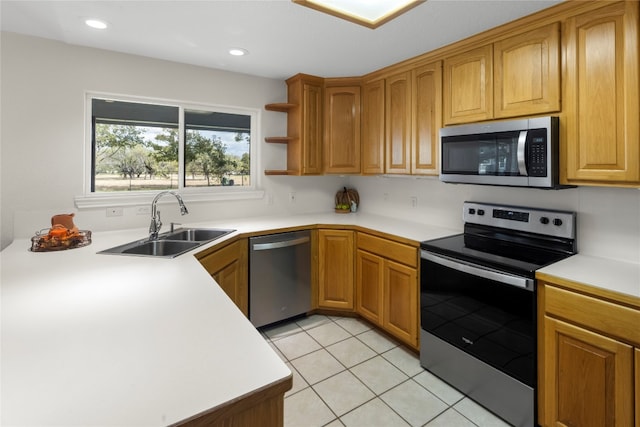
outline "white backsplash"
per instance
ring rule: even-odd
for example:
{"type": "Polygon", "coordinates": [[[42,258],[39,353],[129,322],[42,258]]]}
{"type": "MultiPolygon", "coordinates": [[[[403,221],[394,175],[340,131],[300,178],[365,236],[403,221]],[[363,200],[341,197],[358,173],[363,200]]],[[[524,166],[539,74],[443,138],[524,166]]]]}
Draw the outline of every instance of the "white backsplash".
{"type": "Polygon", "coordinates": [[[462,203],[467,200],[521,206],[573,211],[577,212],[578,250],[583,254],[640,263],[640,190],[631,188],[581,187],[558,190],[549,190],[442,183],[435,177],[389,177],[377,176],[349,177],[349,186],[358,190],[361,201],[361,210],[402,219],[429,223],[462,230],[462,203]],[[412,207],[412,197],[417,197],[417,207],[412,207]]]}

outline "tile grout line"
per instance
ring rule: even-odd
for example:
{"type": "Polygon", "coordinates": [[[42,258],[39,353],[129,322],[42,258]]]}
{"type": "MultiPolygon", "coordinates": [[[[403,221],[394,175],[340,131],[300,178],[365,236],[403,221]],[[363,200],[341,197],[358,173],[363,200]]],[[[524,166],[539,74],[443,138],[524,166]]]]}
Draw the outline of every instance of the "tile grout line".
{"type": "MultiPolygon", "coordinates": [[[[381,402],[392,412],[409,425],[413,425],[399,413],[380,396],[408,382],[412,381],[438,400],[446,405],[445,409],[435,415],[421,426],[426,427],[435,420],[450,409],[473,425],[479,427],[473,420],[453,407],[463,401],[467,396],[463,395],[451,404],[441,398],[415,379],[424,372],[410,374],[406,372],[392,360],[384,355],[402,346],[390,338],[382,336],[392,343],[392,347],[380,352],[367,343],[358,336],[376,330],[363,323],[368,329],[356,333],[352,332],[341,325],[334,319],[329,316],[325,316],[326,320],[310,325],[302,325],[295,321],[296,330],[279,337],[269,337],[266,333],[261,331],[265,339],[278,350],[278,354],[285,358],[284,362],[289,364],[303,380],[306,386],[292,394],[285,397],[288,398],[310,388],[316,397],[327,407],[334,418],[324,425],[328,425],[337,421],[344,425],[341,418],[378,398],[381,402]],[[314,386],[346,372],[350,374],[367,390],[371,392],[374,396],[339,416],[331,406],[320,395],[314,386]],[[370,361],[378,356],[407,377],[399,383],[381,393],[377,393],[352,371],[352,369],[370,361]],[[312,384],[302,375],[294,365],[293,361],[322,350],[325,351],[331,358],[337,362],[342,369],[338,372],[312,384]],[[351,339],[355,339],[373,353],[373,355],[349,367],[327,348],[351,339]],[[280,350],[276,343],[278,340],[300,334],[301,332],[305,333],[309,338],[321,348],[317,349],[291,359],[280,350]],[[330,324],[335,324],[349,336],[326,345],[319,342],[309,331],[330,324]]],[[[396,363],[402,363],[398,359],[396,363]]]]}
{"type": "MultiPolygon", "coordinates": [[[[336,415],[338,420],[349,413],[354,411],[372,401],[378,399],[388,408],[409,425],[412,426],[411,422],[405,418],[399,413],[380,396],[412,380],[415,383],[437,399],[447,405],[445,409],[427,421],[425,425],[432,421],[450,408],[447,402],[445,402],[437,396],[432,393],[412,378],[417,374],[411,376],[404,371],[390,360],[384,357],[384,354],[389,352],[400,346],[398,344],[389,339],[395,346],[380,352],[370,346],[365,342],[358,338],[358,336],[372,330],[372,328],[355,335],[333,321],[337,326],[349,333],[350,337],[331,344],[330,345],[336,344],[351,338],[355,338],[372,351],[375,355],[350,367],[346,366],[338,359],[323,345],[316,340],[321,347],[326,351],[346,369],[330,376],[314,384],[309,384],[316,394],[329,409],[336,415]],[[355,377],[357,381],[373,394],[372,398],[365,401],[340,416],[338,416],[325,400],[319,395],[314,386],[345,372],[348,372],[355,377]],[[355,373],[351,372],[351,369],[375,358],[380,357],[407,377],[406,379],[379,394],[362,381],[355,373]]],[[[319,324],[317,327],[323,326],[319,324]]],[[[310,328],[304,332],[314,328],[310,328]]],[[[312,339],[314,338],[309,334],[312,339]]]]}

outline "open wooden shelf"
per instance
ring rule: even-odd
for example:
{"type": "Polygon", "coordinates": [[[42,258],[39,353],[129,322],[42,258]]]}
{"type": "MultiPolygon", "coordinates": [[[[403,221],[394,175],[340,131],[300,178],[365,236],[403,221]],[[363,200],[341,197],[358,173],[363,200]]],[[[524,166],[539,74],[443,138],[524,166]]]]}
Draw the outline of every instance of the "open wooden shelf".
{"type": "Polygon", "coordinates": [[[270,104],[266,104],[265,107],[266,110],[270,111],[287,112],[293,108],[297,106],[297,104],[287,103],[274,103],[270,104]]]}
{"type": "Polygon", "coordinates": [[[265,137],[265,142],[270,143],[281,143],[286,144],[295,139],[294,137],[290,137],[286,136],[288,137],[265,137]]]}
{"type": "Polygon", "coordinates": [[[264,173],[266,175],[297,175],[299,174],[295,171],[291,170],[265,170],[264,173]]]}

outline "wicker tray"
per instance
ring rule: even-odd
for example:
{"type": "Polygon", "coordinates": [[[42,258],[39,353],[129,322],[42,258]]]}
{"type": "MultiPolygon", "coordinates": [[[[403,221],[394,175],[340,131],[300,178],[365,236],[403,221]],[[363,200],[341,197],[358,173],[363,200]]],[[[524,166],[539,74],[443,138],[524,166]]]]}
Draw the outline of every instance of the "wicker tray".
{"type": "Polygon", "coordinates": [[[91,244],[91,231],[87,230],[79,230],[76,234],[63,238],[50,237],[48,234],[37,234],[31,238],[31,247],[28,249],[33,252],[48,252],[79,248],[91,244]]]}

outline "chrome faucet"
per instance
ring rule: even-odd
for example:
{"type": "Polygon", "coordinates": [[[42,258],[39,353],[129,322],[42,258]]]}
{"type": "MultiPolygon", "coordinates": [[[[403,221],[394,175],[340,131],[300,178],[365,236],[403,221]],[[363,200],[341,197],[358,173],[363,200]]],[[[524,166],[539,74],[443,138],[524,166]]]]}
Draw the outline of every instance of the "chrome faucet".
{"type": "Polygon", "coordinates": [[[157,210],[157,203],[160,198],[164,195],[169,194],[175,196],[178,201],[180,208],[181,215],[189,214],[188,210],[179,194],[173,191],[162,191],[156,195],[152,202],[151,209],[151,221],[149,229],[149,239],[153,240],[157,239],[160,230],[162,226],[162,223],[160,217],[160,211],[157,210]]]}

